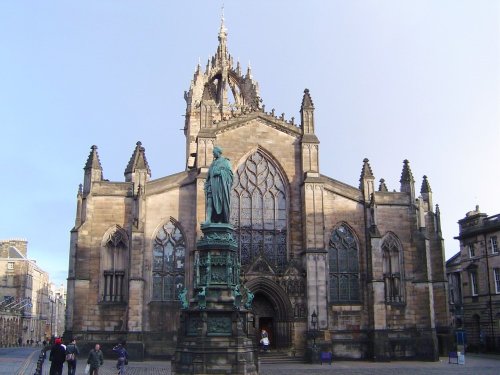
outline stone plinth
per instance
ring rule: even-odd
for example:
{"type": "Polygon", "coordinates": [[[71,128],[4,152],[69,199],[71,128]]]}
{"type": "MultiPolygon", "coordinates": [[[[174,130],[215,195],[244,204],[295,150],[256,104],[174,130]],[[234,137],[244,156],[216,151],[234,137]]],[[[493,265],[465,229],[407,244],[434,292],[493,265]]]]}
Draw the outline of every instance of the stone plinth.
{"type": "Polygon", "coordinates": [[[181,321],[176,350],[172,363],[172,374],[224,375],[235,374],[258,375],[258,366],[257,351],[252,340],[246,335],[250,313],[249,309],[253,296],[247,289],[239,285],[240,266],[237,255],[237,247],[232,226],[228,224],[204,224],[201,228],[204,236],[198,241],[195,256],[195,275],[193,295],[189,302],[184,300],[184,307],[181,313],[181,321]]]}

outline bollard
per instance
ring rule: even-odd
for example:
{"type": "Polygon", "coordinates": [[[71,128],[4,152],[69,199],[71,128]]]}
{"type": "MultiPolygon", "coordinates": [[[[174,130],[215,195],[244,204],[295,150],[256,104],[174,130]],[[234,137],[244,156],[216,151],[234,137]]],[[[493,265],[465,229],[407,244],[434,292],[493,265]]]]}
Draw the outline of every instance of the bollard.
{"type": "Polygon", "coordinates": [[[34,375],[42,375],[43,363],[45,359],[45,353],[44,349],[42,349],[38,359],[36,369],[34,375]]]}

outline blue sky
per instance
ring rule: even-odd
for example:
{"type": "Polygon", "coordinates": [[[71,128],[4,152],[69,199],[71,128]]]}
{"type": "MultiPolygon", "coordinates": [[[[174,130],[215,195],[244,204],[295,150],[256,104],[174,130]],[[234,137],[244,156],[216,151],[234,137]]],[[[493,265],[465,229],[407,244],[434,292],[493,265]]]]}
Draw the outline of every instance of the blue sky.
{"type": "MultiPolygon", "coordinates": [[[[363,159],[368,157],[377,181],[384,177],[390,190],[398,189],[403,159],[409,159],[419,192],[423,174],[428,176],[435,202],[440,205],[447,259],[457,251],[458,220],[477,205],[489,215],[500,213],[500,1],[336,1],[254,0],[246,2],[224,1],[229,51],[245,68],[250,63],[266,108],[298,119],[303,90],[309,87],[316,109],[316,131],[320,141],[320,173],[357,187],[363,159]]],[[[143,142],[154,179],[184,170],[184,91],[188,89],[199,58],[203,67],[208,57],[215,53],[221,13],[221,1],[144,1],[104,0],[35,2],[19,0],[0,2],[0,124],[2,144],[0,196],[0,239],[22,237],[29,241],[28,254],[50,273],[53,281],[60,284],[67,276],[69,233],[74,223],[78,185],[83,182],[83,168],[92,144],[97,144],[106,179],[124,181],[123,173],[137,141],[143,142]]]]}

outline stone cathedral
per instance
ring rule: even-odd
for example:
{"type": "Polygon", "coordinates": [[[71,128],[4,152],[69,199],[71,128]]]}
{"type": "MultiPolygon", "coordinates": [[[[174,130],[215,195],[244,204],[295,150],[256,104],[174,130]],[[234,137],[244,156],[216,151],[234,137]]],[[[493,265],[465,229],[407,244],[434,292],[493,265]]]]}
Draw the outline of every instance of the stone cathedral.
{"type": "Polygon", "coordinates": [[[186,108],[184,132],[186,142],[185,171],[152,180],[144,146],[138,141],[124,172],[124,181],[106,181],[96,145],[92,146],[78,194],[75,225],[71,232],[67,304],[66,337],[77,337],[83,348],[99,341],[104,347],[125,339],[132,351],[148,357],[170,357],[175,351],[180,312],[179,292],[185,288],[192,294],[195,263],[194,248],[201,234],[200,225],[206,220],[204,185],[215,146],[219,146],[232,165],[234,177],[231,195],[231,222],[234,226],[241,265],[240,282],[254,294],[248,332],[258,345],[260,329],[267,329],[273,349],[292,355],[302,355],[311,344],[311,337],[324,350],[332,351],[335,358],[382,360],[408,358],[434,360],[438,357],[438,342],[448,326],[447,284],[444,269],[444,247],[441,232],[439,207],[434,205],[429,181],[424,175],[419,192],[408,161],[403,160],[399,191],[388,191],[384,179],[377,183],[368,159],[362,160],[359,186],[351,186],[320,173],[320,143],[316,134],[315,108],[310,91],[304,89],[298,121],[267,111],[259,94],[259,87],[249,68],[244,72],[227,51],[227,31],[222,20],[218,38],[218,48],[204,69],[198,64],[185,98],[186,108]],[[310,320],[314,313],[317,323],[310,320]]]}

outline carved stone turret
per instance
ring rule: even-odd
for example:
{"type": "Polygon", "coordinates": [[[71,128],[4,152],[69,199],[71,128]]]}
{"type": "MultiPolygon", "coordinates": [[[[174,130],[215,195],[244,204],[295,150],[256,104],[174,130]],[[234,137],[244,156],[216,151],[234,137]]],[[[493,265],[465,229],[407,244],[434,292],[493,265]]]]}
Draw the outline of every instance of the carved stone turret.
{"type": "Polygon", "coordinates": [[[301,126],[303,134],[314,134],[315,131],[314,126],[314,105],[309,92],[309,89],[305,89],[301,107],[300,111],[301,115],[301,126]]]}
{"type": "Polygon", "coordinates": [[[363,194],[365,202],[370,202],[371,196],[374,191],[374,182],[375,178],[372,171],[371,167],[367,158],[363,159],[363,165],[361,174],[360,179],[360,183],[359,187],[363,194]]]}
{"type": "Polygon", "coordinates": [[[400,181],[401,185],[400,191],[403,192],[410,193],[412,203],[414,201],[415,197],[415,182],[409,165],[409,161],[405,159],[403,163],[404,164],[402,172],[400,181]]]}
{"type": "Polygon", "coordinates": [[[420,192],[423,199],[426,204],[427,208],[428,211],[432,211],[433,206],[432,195],[432,191],[428,180],[426,174],[425,176],[424,174],[420,192]]]}
{"type": "Polygon", "coordinates": [[[85,166],[84,169],[84,176],[83,195],[86,196],[92,189],[93,182],[102,181],[103,177],[103,170],[100,162],[99,157],[97,150],[97,146],[93,145],[85,166]]]}
{"type": "Polygon", "coordinates": [[[147,182],[151,176],[151,171],[148,164],[145,154],[145,148],[143,147],[141,142],[137,142],[133,153],[126,168],[124,173],[126,182],[134,182],[134,193],[138,194],[137,193],[141,186],[143,190],[147,182]]]}

